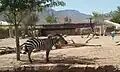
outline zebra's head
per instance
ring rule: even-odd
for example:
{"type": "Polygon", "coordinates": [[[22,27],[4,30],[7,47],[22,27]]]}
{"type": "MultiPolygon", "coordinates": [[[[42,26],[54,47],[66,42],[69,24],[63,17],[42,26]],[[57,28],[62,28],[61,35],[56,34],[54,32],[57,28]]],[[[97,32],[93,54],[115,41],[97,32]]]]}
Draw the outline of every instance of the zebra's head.
{"type": "Polygon", "coordinates": [[[60,43],[63,44],[67,44],[69,43],[65,40],[64,35],[56,34],[54,35],[57,36],[59,40],[60,43]]]}
{"type": "Polygon", "coordinates": [[[56,44],[68,44],[68,43],[65,39],[63,35],[57,34],[53,35],[49,34],[48,37],[49,38],[51,38],[55,40],[56,42],[56,44]]]}
{"type": "Polygon", "coordinates": [[[54,36],[52,34],[47,34],[49,35],[46,37],[51,38],[54,36]]]}

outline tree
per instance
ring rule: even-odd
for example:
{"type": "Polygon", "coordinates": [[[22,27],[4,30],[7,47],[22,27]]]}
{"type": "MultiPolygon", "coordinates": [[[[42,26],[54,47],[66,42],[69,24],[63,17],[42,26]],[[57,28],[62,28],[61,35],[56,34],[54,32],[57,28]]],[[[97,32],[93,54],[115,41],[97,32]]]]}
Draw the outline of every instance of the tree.
{"type": "Polygon", "coordinates": [[[20,60],[20,56],[19,41],[19,34],[18,36],[19,32],[18,34],[19,26],[24,17],[22,16],[24,16],[24,12],[27,12],[25,11],[32,13],[30,12],[38,11],[42,11],[44,8],[49,7],[59,6],[63,6],[66,4],[62,1],[58,1],[50,0],[0,0],[0,12],[3,13],[8,16],[9,19],[12,24],[14,25],[15,29],[16,42],[16,46],[17,60],[20,60]]]}
{"type": "Polygon", "coordinates": [[[67,23],[71,23],[72,21],[72,19],[67,16],[64,18],[64,22],[67,23]]]}
{"type": "Polygon", "coordinates": [[[111,21],[118,23],[120,23],[120,6],[118,6],[116,12],[115,10],[112,14],[112,18],[111,21]]]}
{"type": "Polygon", "coordinates": [[[90,20],[91,28],[89,33],[87,37],[87,39],[90,35],[91,33],[92,35],[92,37],[87,40],[86,43],[87,43],[92,39],[93,39],[95,35],[97,35],[94,28],[94,24],[93,26],[91,21],[92,21],[93,18],[95,24],[102,24],[102,23],[104,19],[104,18],[103,14],[97,12],[93,12],[92,15],[92,17],[91,18],[87,18],[90,20]]]}
{"type": "Polygon", "coordinates": [[[104,18],[104,14],[102,14],[98,12],[92,12],[92,17],[93,19],[96,24],[101,24],[99,23],[103,22],[104,18]]]}
{"type": "Polygon", "coordinates": [[[38,33],[35,29],[36,25],[36,23],[39,19],[38,15],[36,14],[38,13],[32,13],[32,14],[28,20],[28,22],[26,23],[30,24],[30,28],[31,26],[30,30],[32,35],[32,37],[37,36],[38,39],[38,33]]]}
{"type": "Polygon", "coordinates": [[[46,22],[52,24],[53,23],[57,23],[57,16],[56,18],[53,12],[51,13],[53,14],[50,14],[45,18],[46,22]]]}
{"type": "Polygon", "coordinates": [[[33,13],[28,14],[30,13],[26,14],[25,19],[21,22],[24,23],[20,26],[22,26],[22,35],[23,33],[22,38],[24,38],[26,37],[24,36],[29,34],[28,29],[28,28],[33,32],[31,32],[33,36],[33,33],[36,23],[39,19],[37,13],[35,12],[31,12],[33,13]],[[30,25],[30,29],[29,27],[30,25]]]}
{"type": "Polygon", "coordinates": [[[46,22],[52,24],[53,23],[57,23],[57,18],[54,16],[49,16],[51,15],[48,16],[45,18],[46,22]]]}
{"type": "MultiPolygon", "coordinates": [[[[3,14],[6,21],[9,22],[9,25],[12,25],[11,17],[12,18],[14,17],[10,15],[9,16],[10,12],[9,14],[6,10],[3,14]],[[8,17],[11,16],[10,18],[8,17]]],[[[9,37],[12,38],[14,37],[13,31],[13,27],[11,26],[9,26],[9,37]]]]}

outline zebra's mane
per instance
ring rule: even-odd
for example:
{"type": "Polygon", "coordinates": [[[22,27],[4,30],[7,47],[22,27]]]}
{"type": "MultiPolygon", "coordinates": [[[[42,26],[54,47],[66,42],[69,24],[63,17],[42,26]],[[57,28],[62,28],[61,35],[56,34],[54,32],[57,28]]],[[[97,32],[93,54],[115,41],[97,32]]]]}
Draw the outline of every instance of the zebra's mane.
{"type": "Polygon", "coordinates": [[[61,38],[63,38],[62,35],[58,34],[54,34],[53,36],[57,36],[61,38]]]}

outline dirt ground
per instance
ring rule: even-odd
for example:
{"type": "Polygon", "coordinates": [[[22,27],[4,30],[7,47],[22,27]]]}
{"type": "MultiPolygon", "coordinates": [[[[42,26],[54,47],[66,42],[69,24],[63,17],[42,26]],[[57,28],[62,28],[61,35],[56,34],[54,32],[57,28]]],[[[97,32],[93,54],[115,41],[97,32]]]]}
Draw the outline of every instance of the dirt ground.
{"type": "MultiPolygon", "coordinates": [[[[73,47],[65,47],[65,49],[63,49],[51,50],[50,54],[49,58],[50,56],[50,62],[48,63],[47,64],[55,64],[61,63],[68,64],[74,64],[91,65],[112,65],[119,66],[120,64],[120,46],[116,46],[116,43],[115,42],[120,40],[120,36],[117,36],[114,41],[110,36],[100,36],[99,39],[93,39],[88,43],[91,44],[100,44],[103,46],[92,46],[76,47],[77,48],[73,47]]],[[[22,55],[21,53],[21,61],[16,61],[16,55],[14,52],[13,54],[9,54],[3,55],[0,56],[0,68],[8,66],[17,67],[22,65],[26,65],[30,64],[31,65],[28,60],[27,53],[26,55],[22,55]]],[[[32,65],[39,64],[46,64],[46,63],[45,62],[45,51],[40,51],[42,52],[32,53],[32,57],[33,63],[32,65]]],[[[14,47],[15,45],[15,39],[9,38],[7,39],[1,39],[0,42],[0,47],[3,46],[9,46],[14,47]]],[[[86,38],[82,38],[79,36],[69,36],[65,39],[69,40],[73,40],[77,43],[86,43],[84,42],[88,39],[86,38]]],[[[22,43],[27,40],[25,39],[21,39],[20,42],[21,43],[22,43]]],[[[85,35],[84,37],[86,37],[85,35]]]]}

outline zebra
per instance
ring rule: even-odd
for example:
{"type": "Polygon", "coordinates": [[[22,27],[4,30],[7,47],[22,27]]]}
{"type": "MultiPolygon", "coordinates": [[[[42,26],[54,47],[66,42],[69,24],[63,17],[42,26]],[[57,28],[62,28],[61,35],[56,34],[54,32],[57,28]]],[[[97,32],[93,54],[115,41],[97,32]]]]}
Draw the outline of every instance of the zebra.
{"type": "Polygon", "coordinates": [[[49,62],[49,53],[52,48],[52,45],[53,47],[56,43],[61,42],[64,44],[68,44],[68,42],[61,36],[63,35],[57,34],[53,35],[49,35],[48,38],[42,39],[33,38],[29,39],[24,43],[21,45],[21,53],[24,54],[28,53],[28,58],[30,63],[32,63],[31,56],[31,54],[33,51],[35,49],[39,51],[42,50],[46,50],[46,62],[49,62]]]}

